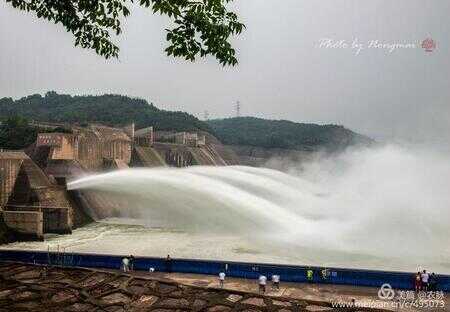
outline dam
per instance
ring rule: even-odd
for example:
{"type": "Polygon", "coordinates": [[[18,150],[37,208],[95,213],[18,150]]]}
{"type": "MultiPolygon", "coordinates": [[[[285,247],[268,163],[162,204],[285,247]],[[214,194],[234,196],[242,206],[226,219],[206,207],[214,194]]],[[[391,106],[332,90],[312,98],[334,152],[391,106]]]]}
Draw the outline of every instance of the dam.
{"type": "MultiPolygon", "coordinates": [[[[345,200],[345,208],[337,195],[306,179],[268,169],[233,166],[223,167],[190,167],[182,169],[164,168],[123,170],[81,178],[68,183],[70,189],[93,192],[100,198],[101,207],[91,206],[90,215],[97,222],[77,229],[69,236],[49,235],[45,242],[25,242],[7,245],[6,248],[45,250],[50,246],[52,250],[65,247],[67,251],[121,254],[148,255],[164,257],[168,254],[181,258],[220,259],[232,261],[248,261],[287,264],[321,264],[326,266],[413,272],[423,268],[443,273],[449,273],[448,252],[445,219],[433,219],[443,226],[418,228],[414,226],[403,227],[404,238],[396,235],[399,223],[407,212],[399,209],[395,217],[388,206],[377,209],[362,210],[362,202],[345,200]],[[429,240],[436,244],[427,244],[428,252],[424,254],[414,246],[426,245],[429,240]],[[379,227],[371,227],[375,219],[379,227]],[[403,239],[403,246],[398,244],[398,239],[403,239]],[[419,228],[423,237],[417,238],[419,228]],[[367,235],[368,227],[372,231],[367,235]]],[[[428,212],[424,211],[418,222],[427,217],[428,212]]]]}
{"type": "MultiPolygon", "coordinates": [[[[94,125],[87,128],[72,127],[70,131],[39,134],[37,143],[27,152],[1,152],[2,168],[7,168],[7,179],[2,179],[2,216],[9,228],[17,233],[32,234],[46,241],[21,241],[3,245],[2,250],[49,251],[63,250],[68,253],[80,253],[114,255],[132,254],[139,257],[164,257],[169,254],[176,258],[296,265],[413,272],[424,269],[443,274],[450,272],[449,232],[446,222],[450,216],[446,205],[447,191],[444,184],[423,179],[420,160],[400,149],[391,147],[375,150],[360,150],[340,158],[326,159],[321,163],[287,173],[271,169],[239,166],[234,154],[210,137],[199,134],[155,132],[150,128],[134,131],[133,127],[121,129],[94,125]],[[406,189],[420,192],[427,199],[426,203],[399,192],[391,192],[392,185],[403,185],[406,189]],[[380,168],[403,168],[402,173],[380,183],[380,168]]],[[[429,177],[443,177],[447,163],[440,160],[427,161],[435,166],[429,166],[429,177]]]]}
{"type": "MultiPolygon", "coordinates": [[[[236,155],[208,133],[194,132],[156,131],[151,127],[135,131],[134,124],[120,128],[115,128],[97,124],[92,124],[83,126],[47,123],[36,123],[32,125],[44,131],[38,134],[35,142],[25,150],[8,151],[0,149],[0,208],[1,216],[0,225],[8,227],[13,236],[22,240],[44,240],[44,234],[55,233],[69,233],[93,220],[86,212],[90,206],[107,205],[108,201],[89,191],[83,193],[66,191],[66,182],[74,178],[100,172],[126,169],[132,167],[183,167],[195,165],[216,166],[234,165],[238,163],[236,155]]],[[[0,236],[0,242],[4,239],[0,236]]]]}

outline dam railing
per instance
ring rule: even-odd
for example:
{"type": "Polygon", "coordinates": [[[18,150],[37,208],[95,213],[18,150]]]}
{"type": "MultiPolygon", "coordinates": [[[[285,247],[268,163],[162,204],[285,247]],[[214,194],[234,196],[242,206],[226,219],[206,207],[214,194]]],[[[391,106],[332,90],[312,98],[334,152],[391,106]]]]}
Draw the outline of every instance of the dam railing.
{"type": "MultiPolygon", "coordinates": [[[[261,273],[269,277],[274,274],[281,275],[281,282],[312,283],[317,283],[359,286],[380,287],[384,284],[390,284],[392,288],[409,290],[413,289],[415,273],[407,272],[384,271],[325,267],[301,266],[225,261],[217,261],[173,258],[169,261],[163,258],[147,257],[135,257],[134,270],[147,271],[152,268],[156,271],[216,275],[220,272],[224,272],[230,277],[257,279],[261,273]],[[313,271],[312,278],[308,278],[308,271],[313,271]]],[[[41,251],[0,250],[0,261],[13,261],[34,264],[92,268],[115,269],[120,269],[124,255],[112,255],[77,253],[41,251]]],[[[446,292],[450,292],[450,276],[438,274],[437,278],[438,282],[437,289],[446,292]]]]}

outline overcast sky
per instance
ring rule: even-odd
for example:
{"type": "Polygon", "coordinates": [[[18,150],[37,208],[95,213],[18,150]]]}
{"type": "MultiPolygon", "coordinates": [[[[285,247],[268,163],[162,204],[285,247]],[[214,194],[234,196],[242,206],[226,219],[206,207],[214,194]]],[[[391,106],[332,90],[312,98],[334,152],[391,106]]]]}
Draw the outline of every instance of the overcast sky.
{"type": "Polygon", "coordinates": [[[450,62],[449,57],[450,23],[448,19],[450,0],[425,1],[421,0],[374,1],[299,0],[267,1],[263,0],[236,0],[234,5],[248,29],[234,41],[239,54],[240,64],[234,68],[222,68],[213,58],[190,64],[164,55],[166,19],[143,9],[135,9],[125,24],[124,34],[120,38],[120,60],[106,61],[91,52],[73,47],[73,37],[59,26],[35,18],[31,15],[15,10],[3,1],[0,2],[0,97],[19,97],[54,90],[61,93],[80,94],[116,93],[144,98],[161,108],[187,111],[201,117],[206,109],[212,118],[234,116],[234,104],[238,99],[242,104],[242,115],[316,123],[337,123],[376,138],[420,141],[429,140],[449,142],[450,134],[450,62]],[[350,46],[355,39],[365,48],[356,55],[356,49],[342,47],[328,48],[319,44],[326,38],[336,41],[344,40],[350,46]],[[387,49],[368,47],[370,39],[382,43],[415,44],[415,48],[398,48],[391,52],[387,49]],[[430,36],[438,45],[433,52],[425,52],[420,46],[422,40],[430,36]]]}

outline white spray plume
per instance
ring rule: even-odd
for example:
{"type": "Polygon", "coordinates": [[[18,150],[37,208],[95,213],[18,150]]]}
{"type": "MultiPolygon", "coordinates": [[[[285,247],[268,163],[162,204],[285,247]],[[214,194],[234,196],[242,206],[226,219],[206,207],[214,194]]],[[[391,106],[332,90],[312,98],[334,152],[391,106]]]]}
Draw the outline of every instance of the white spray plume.
{"type": "Polygon", "coordinates": [[[382,147],[350,150],[334,157],[323,158],[298,166],[292,163],[289,174],[270,169],[237,166],[229,167],[192,167],[180,169],[157,168],[153,169],[132,169],[85,177],[69,183],[69,188],[94,190],[108,194],[109,200],[115,204],[115,209],[103,209],[100,214],[107,217],[138,218],[147,226],[161,226],[206,233],[229,232],[241,234],[267,244],[289,248],[302,247],[385,257],[395,256],[414,257],[417,264],[422,261],[447,262],[450,257],[450,231],[448,225],[450,218],[450,163],[448,158],[424,151],[420,152],[391,145],[382,147]]]}

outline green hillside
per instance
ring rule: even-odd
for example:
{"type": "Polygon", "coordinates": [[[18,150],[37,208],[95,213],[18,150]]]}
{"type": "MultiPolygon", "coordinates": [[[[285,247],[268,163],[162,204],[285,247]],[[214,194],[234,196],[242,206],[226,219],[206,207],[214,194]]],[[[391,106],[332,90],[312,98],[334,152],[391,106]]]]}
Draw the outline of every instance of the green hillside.
{"type": "Polygon", "coordinates": [[[134,121],[137,128],[152,126],[159,130],[171,130],[182,131],[201,130],[210,132],[211,130],[209,126],[195,117],[185,112],[175,112],[162,110],[142,99],[132,98],[126,96],[116,95],[86,96],[75,96],[59,94],[55,92],[47,92],[44,97],[38,94],[25,97],[15,101],[10,98],[4,98],[0,99],[0,119],[4,120],[13,116],[21,116],[33,121],[59,122],[78,123],[78,124],[89,123],[99,123],[112,126],[124,126],[134,121]]]}
{"type": "Polygon", "coordinates": [[[27,145],[29,140],[34,138],[36,130],[29,128],[23,118],[36,121],[82,124],[93,123],[99,123],[112,126],[122,126],[135,122],[137,129],[152,126],[159,130],[192,131],[201,131],[208,132],[214,135],[224,144],[300,150],[315,150],[319,148],[334,150],[343,148],[355,144],[370,144],[373,140],[338,125],[324,125],[297,123],[283,120],[268,120],[250,117],[245,117],[213,120],[204,122],[185,112],[176,112],[161,110],[144,100],[120,95],[76,96],[58,94],[54,92],[47,92],[44,97],[38,94],[25,97],[15,101],[10,98],[0,98],[0,121],[4,121],[0,128],[0,147],[16,148],[27,145]]]}
{"type": "Polygon", "coordinates": [[[373,143],[372,139],[356,133],[339,125],[325,125],[298,123],[284,120],[269,120],[251,117],[237,117],[239,118],[218,119],[208,121],[209,126],[212,128],[217,138],[224,144],[254,146],[268,148],[278,148],[300,150],[315,150],[319,148],[323,148],[331,150],[335,150],[356,144],[363,144],[367,145],[373,143]]]}

